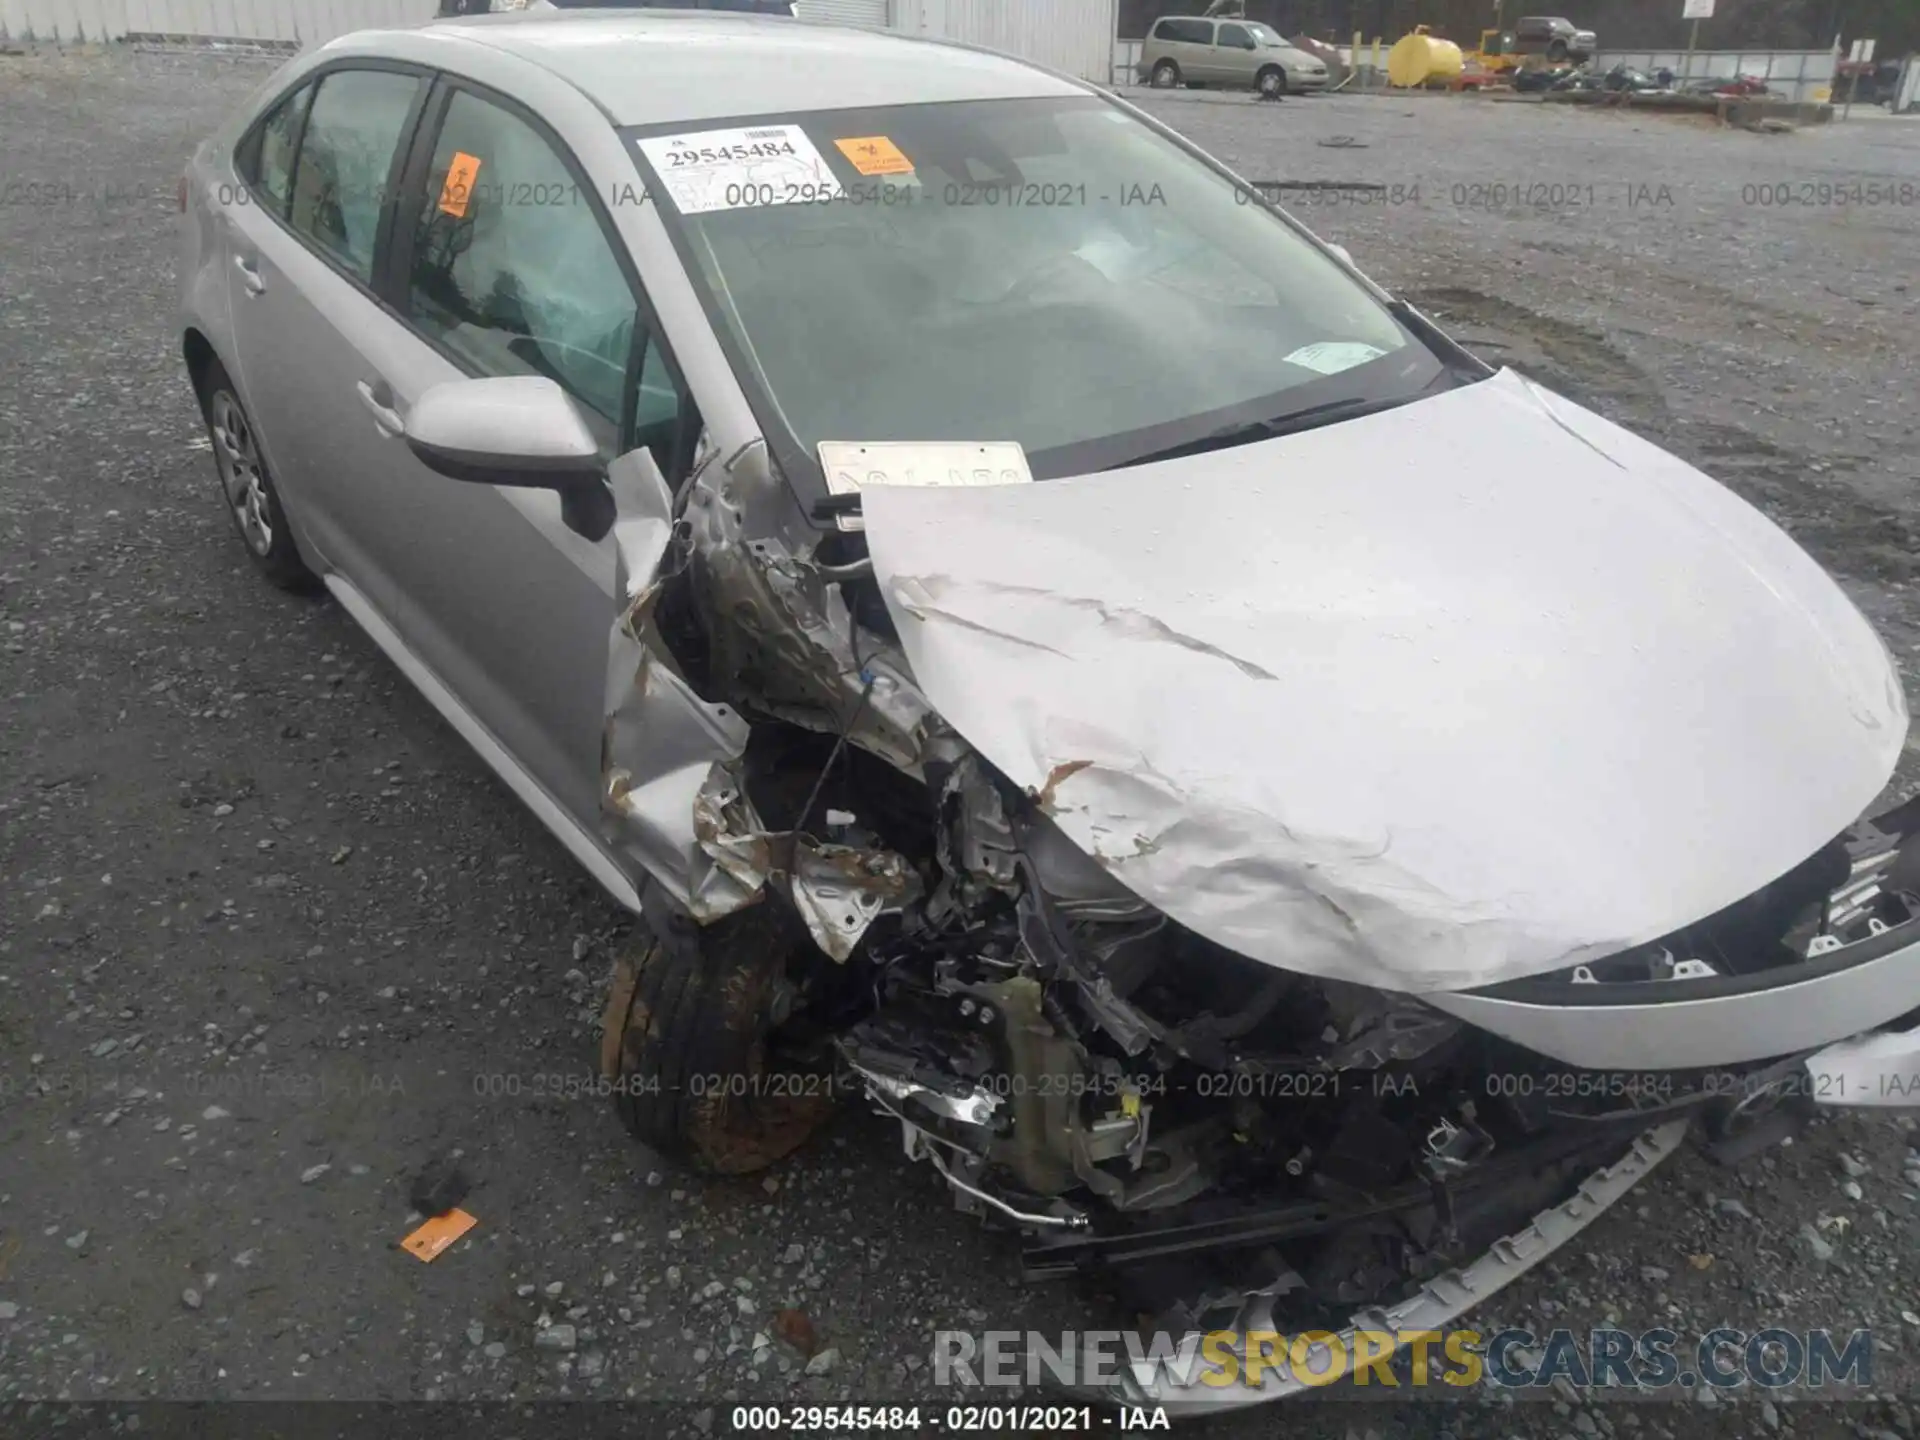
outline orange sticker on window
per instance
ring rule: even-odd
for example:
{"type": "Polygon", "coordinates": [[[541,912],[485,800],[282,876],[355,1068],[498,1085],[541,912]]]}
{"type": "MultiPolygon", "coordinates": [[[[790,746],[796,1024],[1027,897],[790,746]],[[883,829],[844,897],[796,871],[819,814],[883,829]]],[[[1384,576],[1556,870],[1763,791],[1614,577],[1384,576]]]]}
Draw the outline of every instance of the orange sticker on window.
{"type": "Polygon", "coordinates": [[[472,196],[473,186],[482,162],[479,158],[465,152],[456,152],[450,165],[438,204],[439,210],[456,218],[465,218],[472,196]]]}
{"type": "Polygon", "coordinates": [[[889,138],[881,136],[837,139],[835,145],[848,159],[860,174],[869,176],[907,174],[913,173],[913,164],[889,138]]]}
{"type": "Polygon", "coordinates": [[[402,1247],[424,1262],[430,1262],[477,1224],[477,1218],[461,1209],[455,1208],[442,1215],[430,1218],[402,1240],[402,1247]]]}

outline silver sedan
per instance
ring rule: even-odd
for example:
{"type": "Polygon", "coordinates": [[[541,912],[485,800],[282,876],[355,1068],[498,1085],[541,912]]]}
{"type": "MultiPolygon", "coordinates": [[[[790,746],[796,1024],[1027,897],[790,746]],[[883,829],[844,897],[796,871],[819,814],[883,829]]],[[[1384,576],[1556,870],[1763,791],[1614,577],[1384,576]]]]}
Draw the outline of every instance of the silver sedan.
{"type": "Polygon", "coordinates": [[[648,1145],[713,1172],[778,1162],[849,1092],[886,1115],[965,1209],[1023,1234],[1029,1274],[1102,1273],[1157,1317],[1146,1359],[1062,1383],[1190,1410],[1251,1403],[1315,1385],[1313,1346],[1273,1355],[1273,1333],[1348,1315],[1354,1352],[1444,1326],[1577,1233],[1699,1125],[1725,1156],[1787,1133],[1812,1104],[1908,1105],[1920,1050],[1920,801],[1864,819],[1902,752],[1908,713],[1888,651],[1842,591],[1781,531],[1706,475],[1520,375],[1485,365],[1184,139],[1105,91],[978,49],[783,19],[577,10],[460,19],[342,39],[293,61],[194,155],[182,187],[182,349],[239,539],[271,582],[328,590],[597,880],[646,922],[609,995],[600,1065],[619,1115],[648,1145]]]}

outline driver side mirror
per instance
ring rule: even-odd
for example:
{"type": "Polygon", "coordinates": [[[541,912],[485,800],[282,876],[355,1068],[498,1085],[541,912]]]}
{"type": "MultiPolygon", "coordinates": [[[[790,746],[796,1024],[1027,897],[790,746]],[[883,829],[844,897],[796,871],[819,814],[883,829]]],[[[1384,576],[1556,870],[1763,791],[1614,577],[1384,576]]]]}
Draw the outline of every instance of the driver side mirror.
{"type": "Polygon", "coordinates": [[[405,419],[405,440],[425,466],[448,478],[498,486],[551,489],[560,495],[564,523],[589,540],[599,540],[611,529],[616,511],[596,439],[570,397],[555,381],[537,375],[459,379],[434,386],[419,397],[405,419]]]}

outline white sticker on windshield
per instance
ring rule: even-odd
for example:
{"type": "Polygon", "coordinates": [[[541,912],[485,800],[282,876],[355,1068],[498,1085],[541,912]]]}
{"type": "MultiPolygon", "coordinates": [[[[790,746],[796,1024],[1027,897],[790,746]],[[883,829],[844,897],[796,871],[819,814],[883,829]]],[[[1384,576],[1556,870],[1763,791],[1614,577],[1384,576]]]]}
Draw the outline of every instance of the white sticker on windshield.
{"type": "Polygon", "coordinates": [[[823,156],[799,127],[790,124],[714,130],[639,140],[639,146],[660,177],[678,211],[690,215],[743,208],[823,201],[839,198],[843,192],[823,156]]]}
{"type": "Polygon", "coordinates": [[[1312,344],[1300,348],[1285,357],[1286,361],[1325,375],[1332,375],[1383,356],[1386,352],[1364,342],[1338,342],[1331,341],[1312,344]]]}

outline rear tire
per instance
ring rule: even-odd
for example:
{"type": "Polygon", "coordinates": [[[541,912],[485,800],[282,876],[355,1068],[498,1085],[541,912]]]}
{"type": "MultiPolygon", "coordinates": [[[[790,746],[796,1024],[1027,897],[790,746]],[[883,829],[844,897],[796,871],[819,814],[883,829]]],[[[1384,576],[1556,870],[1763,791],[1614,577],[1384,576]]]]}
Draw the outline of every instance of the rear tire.
{"type": "Polygon", "coordinates": [[[1155,65],[1150,75],[1150,83],[1153,88],[1165,89],[1178,87],[1181,82],[1179,66],[1171,60],[1162,60],[1155,65]]]}
{"type": "Polygon", "coordinates": [[[667,1157],[707,1174],[738,1175],[764,1169],[801,1147],[832,1111],[831,1076],[768,1071],[767,1038],[783,1017],[785,961],[795,942],[794,927],[770,897],[729,917],[660,942],[650,937],[618,964],[603,1023],[601,1072],[612,1084],[615,1109],[633,1137],[667,1157]]]}
{"type": "Polygon", "coordinates": [[[313,593],[320,581],[301,556],[250,419],[227,372],[217,360],[210,360],[195,384],[230,519],[258,569],[273,586],[295,593],[313,593]]]}

